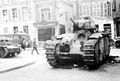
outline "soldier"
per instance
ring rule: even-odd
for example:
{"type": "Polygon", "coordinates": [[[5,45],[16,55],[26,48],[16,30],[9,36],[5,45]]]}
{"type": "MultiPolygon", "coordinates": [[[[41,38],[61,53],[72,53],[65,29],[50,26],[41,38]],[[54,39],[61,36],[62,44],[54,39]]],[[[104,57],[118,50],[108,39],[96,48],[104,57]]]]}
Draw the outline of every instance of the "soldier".
{"type": "Polygon", "coordinates": [[[33,49],[31,53],[32,55],[33,53],[34,49],[35,50],[39,56],[39,53],[37,47],[36,40],[34,37],[33,45],[33,49]]]}
{"type": "Polygon", "coordinates": [[[24,46],[23,41],[26,39],[22,38],[21,39],[21,45],[23,46],[21,46],[25,51],[25,44],[24,46]]]}

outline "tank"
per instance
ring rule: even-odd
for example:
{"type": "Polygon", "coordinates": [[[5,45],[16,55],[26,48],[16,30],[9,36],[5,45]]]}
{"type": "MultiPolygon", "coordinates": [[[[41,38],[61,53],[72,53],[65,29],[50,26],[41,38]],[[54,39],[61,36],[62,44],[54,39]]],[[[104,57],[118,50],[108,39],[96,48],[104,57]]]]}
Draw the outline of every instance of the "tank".
{"type": "Polygon", "coordinates": [[[65,35],[59,43],[54,45],[51,42],[52,46],[51,48],[46,48],[46,57],[49,64],[51,66],[55,68],[56,68],[68,65],[75,65],[79,66],[84,65],[88,66],[90,68],[98,67],[99,66],[107,61],[109,57],[110,49],[110,37],[108,33],[104,32],[99,32],[96,28],[93,21],[90,17],[86,16],[87,17],[81,17],[80,19],[76,20],[73,21],[71,18],[71,20],[73,23],[73,32],[68,34],[69,35],[65,35]]]}
{"type": "Polygon", "coordinates": [[[20,45],[13,40],[11,39],[13,38],[7,35],[0,35],[0,57],[3,58],[9,57],[13,57],[21,53],[21,45],[20,45]]]}

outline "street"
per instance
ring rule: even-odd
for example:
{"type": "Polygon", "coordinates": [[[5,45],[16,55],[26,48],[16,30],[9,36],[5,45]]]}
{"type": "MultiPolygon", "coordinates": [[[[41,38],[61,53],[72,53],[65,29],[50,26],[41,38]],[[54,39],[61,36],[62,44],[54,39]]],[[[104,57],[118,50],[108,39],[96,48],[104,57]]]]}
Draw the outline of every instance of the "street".
{"type": "Polygon", "coordinates": [[[120,0],[0,0],[0,81],[120,81],[120,0]],[[31,54],[33,47],[36,51],[38,47],[38,52],[35,51],[31,54]],[[54,67],[60,67],[58,68],[52,68],[54,67]],[[22,47],[22,52],[20,51],[22,47]],[[48,64],[47,59],[49,62],[48,64]],[[46,52],[47,49],[47,54],[46,52]],[[109,55],[110,52],[110,57],[109,55]]]}
{"type": "MultiPolygon", "coordinates": [[[[120,81],[120,76],[119,78],[120,72],[120,63],[108,63],[103,65],[99,68],[96,70],[87,70],[80,68],[64,69],[54,69],[50,66],[49,65],[46,60],[45,55],[45,50],[40,49],[40,51],[39,49],[40,55],[37,55],[34,51],[34,55],[31,55],[31,50],[27,50],[22,52],[23,53],[13,58],[9,58],[1,59],[0,58],[1,62],[0,64],[4,64],[5,59],[6,60],[9,61],[7,60],[12,60],[11,63],[14,63],[16,59],[17,60],[18,60],[22,62],[26,60],[27,62],[29,58],[29,62],[36,62],[32,64],[21,68],[17,69],[2,73],[0,73],[0,81],[120,81]]],[[[110,54],[113,55],[118,55],[120,53],[120,49],[112,49],[110,54]]]]}

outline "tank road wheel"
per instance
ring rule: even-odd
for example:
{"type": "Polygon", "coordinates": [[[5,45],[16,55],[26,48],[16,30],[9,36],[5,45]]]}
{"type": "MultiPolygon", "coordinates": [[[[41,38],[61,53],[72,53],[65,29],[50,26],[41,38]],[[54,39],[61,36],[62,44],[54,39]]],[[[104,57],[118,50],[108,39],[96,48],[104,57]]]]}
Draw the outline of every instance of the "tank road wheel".
{"type": "Polygon", "coordinates": [[[12,53],[11,56],[14,57],[15,55],[15,53],[12,53]]]}
{"type": "Polygon", "coordinates": [[[8,49],[6,48],[0,48],[0,56],[3,58],[7,57],[8,51],[8,49]]]}
{"type": "Polygon", "coordinates": [[[22,52],[22,48],[19,48],[19,51],[16,53],[19,54],[22,52]]]}
{"type": "Polygon", "coordinates": [[[11,57],[11,54],[9,52],[6,57],[11,57]]]}
{"type": "Polygon", "coordinates": [[[14,57],[15,55],[15,53],[8,53],[6,57],[14,57]]]}

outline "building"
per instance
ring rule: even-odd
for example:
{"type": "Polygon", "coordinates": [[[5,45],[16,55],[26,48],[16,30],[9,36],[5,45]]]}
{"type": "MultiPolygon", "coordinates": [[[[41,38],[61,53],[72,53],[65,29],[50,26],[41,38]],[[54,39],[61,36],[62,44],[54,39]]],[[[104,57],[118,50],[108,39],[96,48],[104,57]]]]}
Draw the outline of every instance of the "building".
{"type": "Polygon", "coordinates": [[[72,17],[72,6],[66,2],[62,0],[0,0],[0,19],[1,17],[0,24],[0,34],[7,33],[12,33],[23,32],[29,34],[32,41],[35,38],[39,40],[37,40],[38,42],[41,41],[50,40],[51,38],[51,36],[56,36],[60,34],[69,32],[70,28],[69,27],[70,24],[68,23],[71,23],[69,19],[68,18],[72,17]]]}
{"type": "Polygon", "coordinates": [[[70,5],[65,2],[61,0],[49,0],[45,2],[44,0],[43,1],[43,2],[41,1],[40,3],[36,2],[34,3],[36,6],[36,11],[40,11],[36,13],[36,22],[34,24],[35,27],[38,28],[38,32],[39,38],[38,36],[39,41],[47,40],[51,38],[51,36],[57,36],[57,35],[69,32],[67,29],[69,26],[69,19],[68,19],[71,15],[72,17],[71,10],[72,10],[70,5]]]}
{"type": "Polygon", "coordinates": [[[79,17],[84,15],[91,16],[93,19],[96,25],[97,28],[98,26],[99,31],[107,31],[111,33],[111,37],[114,38],[114,31],[112,31],[114,28],[113,16],[112,13],[113,15],[112,8],[112,2],[113,4],[112,0],[71,0],[73,4],[74,7],[73,8],[74,12],[73,10],[74,13],[73,14],[74,18],[79,18],[79,17]]]}
{"type": "Polygon", "coordinates": [[[113,16],[115,27],[114,29],[115,33],[114,32],[114,37],[119,37],[120,35],[120,0],[113,0],[113,16]]]}
{"type": "Polygon", "coordinates": [[[0,20],[1,18],[0,23],[0,29],[1,27],[0,32],[0,34],[7,33],[13,33],[22,32],[26,33],[30,35],[32,35],[31,32],[34,33],[35,33],[35,32],[31,30],[36,30],[33,28],[33,24],[32,24],[34,19],[33,15],[34,15],[32,11],[33,11],[33,8],[32,1],[24,0],[16,0],[18,1],[14,0],[0,0],[1,1],[0,4],[1,2],[0,9],[0,20]]]}

